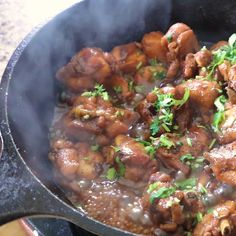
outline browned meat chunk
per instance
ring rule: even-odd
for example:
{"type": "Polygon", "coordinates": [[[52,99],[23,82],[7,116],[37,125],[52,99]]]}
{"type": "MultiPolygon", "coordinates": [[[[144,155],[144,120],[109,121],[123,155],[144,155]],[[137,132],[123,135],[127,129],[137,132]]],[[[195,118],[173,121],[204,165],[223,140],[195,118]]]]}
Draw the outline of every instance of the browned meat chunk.
{"type": "Polygon", "coordinates": [[[199,51],[194,55],[197,65],[199,66],[197,67],[205,67],[209,65],[212,59],[212,55],[211,51],[207,50],[208,49],[204,49],[199,51]]]}
{"type": "Polygon", "coordinates": [[[159,61],[164,63],[166,62],[166,58],[167,48],[162,44],[162,40],[163,34],[160,32],[150,32],[152,33],[145,34],[142,40],[142,47],[144,52],[147,56],[149,58],[155,58],[159,61]]]}
{"type": "Polygon", "coordinates": [[[194,78],[197,72],[197,62],[196,62],[194,54],[190,53],[186,56],[184,63],[183,74],[183,75],[185,79],[187,79],[194,78]]]}
{"type": "Polygon", "coordinates": [[[180,64],[179,60],[176,59],[171,62],[167,72],[167,76],[165,76],[169,79],[172,79],[176,77],[180,68],[180,64]]]}
{"type": "Polygon", "coordinates": [[[213,171],[215,175],[217,180],[228,184],[236,186],[236,141],[232,142],[232,143],[221,146],[222,147],[212,149],[211,151],[204,154],[204,156],[210,163],[211,168],[213,171]]]}
{"type": "Polygon", "coordinates": [[[145,150],[144,146],[130,137],[124,135],[120,135],[115,138],[114,145],[117,150],[116,154],[113,151],[113,159],[118,158],[124,166],[125,168],[124,178],[130,180],[137,182],[139,181],[143,182],[147,182],[151,174],[156,172],[158,167],[157,164],[156,160],[152,160],[145,150]]]}
{"type": "Polygon", "coordinates": [[[228,82],[229,87],[233,89],[235,92],[236,90],[236,65],[234,65],[230,68],[229,73],[229,84],[228,82]]]}
{"type": "Polygon", "coordinates": [[[85,48],[75,55],[68,64],[60,69],[57,73],[56,77],[64,83],[71,91],[76,92],[83,91],[83,90],[92,88],[94,85],[94,81],[102,83],[110,76],[112,72],[110,64],[112,63],[111,57],[109,54],[105,53],[100,49],[96,48],[85,48]]]}
{"type": "Polygon", "coordinates": [[[230,63],[228,61],[224,61],[223,63],[218,66],[219,73],[220,73],[224,80],[224,81],[228,81],[229,79],[230,63]]]}
{"type": "Polygon", "coordinates": [[[117,73],[118,72],[123,72],[127,73],[134,72],[140,67],[146,65],[147,62],[145,54],[142,52],[138,44],[136,43],[128,43],[130,44],[121,45],[113,48],[113,50],[111,52],[115,60],[115,65],[117,73]]]}
{"type": "Polygon", "coordinates": [[[164,37],[168,46],[169,50],[170,52],[175,54],[179,58],[185,58],[185,56],[189,53],[196,53],[199,48],[198,40],[193,32],[190,27],[182,23],[177,23],[173,25],[172,25],[167,32],[164,37]],[[176,49],[174,50],[170,50],[171,47],[174,47],[170,44],[175,44],[174,48],[176,49]]]}
{"type": "Polygon", "coordinates": [[[235,105],[236,103],[236,91],[235,91],[232,89],[228,87],[227,88],[227,94],[229,98],[230,103],[235,105]]]}
{"type": "Polygon", "coordinates": [[[120,74],[114,74],[109,82],[109,86],[111,86],[115,92],[116,94],[122,101],[125,100],[125,101],[128,100],[128,101],[132,99],[134,95],[134,90],[133,92],[131,87],[130,89],[129,82],[125,77],[120,74]]]}
{"type": "Polygon", "coordinates": [[[236,140],[236,105],[232,105],[226,104],[229,106],[225,106],[224,119],[222,122],[219,127],[219,132],[217,133],[218,139],[218,140],[221,144],[225,144],[230,143],[236,140]]]}
{"type": "Polygon", "coordinates": [[[111,142],[110,138],[112,138],[120,134],[125,134],[139,118],[138,113],[124,109],[113,107],[111,103],[107,101],[100,97],[89,97],[79,96],[75,101],[73,107],[62,119],[62,125],[67,135],[69,135],[78,140],[89,141],[93,135],[97,135],[98,141],[102,140],[101,134],[105,139],[106,137],[106,142],[100,144],[107,144],[111,142]]]}
{"type": "Polygon", "coordinates": [[[181,162],[180,157],[186,154],[190,154],[195,157],[201,156],[202,155],[204,151],[208,150],[208,148],[210,141],[210,136],[207,131],[203,128],[197,127],[193,127],[191,128],[190,128],[188,133],[184,136],[183,137],[179,137],[173,134],[166,134],[168,138],[173,144],[169,149],[166,147],[159,147],[156,152],[157,158],[159,158],[167,167],[182,171],[185,175],[188,175],[190,171],[190,167],[181,162]]]}
{"type": "Polygon", "coordinates": [[[209,213],[204,216],[202,221],[198,224],[194,230],[193,235],[194,236],[216,236],[214,235],[221,236],[232,236],[236,235],[236,220],[235,222],[236,214],[236,203],[232,201],[227,201],[224,203],[220,204],[215,207],[213,213],[209,213]]]}
{"type": "Polygon", "coordinates": [[[182,97],[185,91],[185,89],[189,89],[190,91],[190,96],[189,100],[192,106],[198,110],[203,117],[205,122],[209,124],[211,116],[210,118],[209,112],[214,108],[214,103],[215,99],[219,96],[220,87],[218,83],[214,81],[210,81],[204,80],[195,79],[193,80],[188,80],[180,85],[176,86],[177,93],[180,98],[182,97]]]}
{"type": "Polygon", "coordinates": [[[71,180],[77,177],[80,177],[90,179],[94,179],[100,174],[102,170],[103,158],[99,152],[95,152],[91,151],[89,145],[85,143],[81,143],[73,144],[71,142],[63,140],[58,140],[53,143],[52,147],[52,151],[50,154],[50,159],[59,170],[67,179],[71,180]]]}

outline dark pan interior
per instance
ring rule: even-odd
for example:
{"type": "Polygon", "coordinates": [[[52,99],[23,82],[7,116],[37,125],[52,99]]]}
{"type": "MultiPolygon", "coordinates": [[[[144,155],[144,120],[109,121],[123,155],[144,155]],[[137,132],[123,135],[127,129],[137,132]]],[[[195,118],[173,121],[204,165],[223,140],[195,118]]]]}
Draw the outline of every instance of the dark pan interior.
{"type": "MultiPolygon", "coordinates": [[[[226,39],[236,28],[236,2],[227,0],[223,2],[218,0],[196,0],[192,1],[188,0],[175,1],[167,0],[147,0],[143,1],[131,0],[88,0],[77,4],[73,7],[57,16],[39,31],[36,34],[25,48],[20,48],[15,52],[21,55],[14,68],[13,74],[11,75],[8,96],[8,115],[13,138],[22,156],[27,164],[40,179],[44,183],[48,186],[53,186],[51,166],[47,158],[49,146],[48,137],[48,133],[52,118],[55,104],[59,87],[54,78],[55,73],[57,69],[67,62],[74,53],[86,46],[94,46],[109,50],[114,46],[136,40],[139,41],[144,33],[156,30],[165,31],[172,23],[180,21],[189,24],[197,33],[201,41],[216,41],[222,39],[226,39]]],[[[53,192],[57,193],[57,189],[53,188],[53,192]]]]}

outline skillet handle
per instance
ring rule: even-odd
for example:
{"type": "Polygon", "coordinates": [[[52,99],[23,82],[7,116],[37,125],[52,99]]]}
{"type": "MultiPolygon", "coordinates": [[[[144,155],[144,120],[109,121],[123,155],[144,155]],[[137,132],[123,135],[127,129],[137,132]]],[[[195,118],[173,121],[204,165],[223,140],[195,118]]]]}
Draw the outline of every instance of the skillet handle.
{"type": "Polygon", "coordinates": [[[0,156],[0,225],[22,217],[38,215],[51,216],[62,218],[67,218],[66,216],[74,215],[75,211],[73,208],[66,204],[56,196],[49,191],[31,172],[25,164],[17,152],[8,133],[3,132],[3,136],[0,135],[0,144],[2,152],[0,156]]]}

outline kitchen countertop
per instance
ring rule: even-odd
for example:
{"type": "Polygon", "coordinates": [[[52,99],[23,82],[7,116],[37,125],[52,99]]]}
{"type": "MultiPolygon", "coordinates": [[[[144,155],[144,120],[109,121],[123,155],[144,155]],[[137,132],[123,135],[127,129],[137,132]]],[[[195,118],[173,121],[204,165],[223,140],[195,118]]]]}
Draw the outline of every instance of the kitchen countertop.
{"type": "MultiPolygon", "coordinates": [[[[41,23],[45,22],[48,19],[64,9],[79,1],[73,0],[0,0],[0,81],[5,68],[10,57],[14,51],[17,46],[21,41],[32,29],[34,27],[41,23]]],[[[25,230],[24,230],[20,221],[16,221],[9,224],[0,227],[0,236],[24,236],[28,235],[25,230]]]]}

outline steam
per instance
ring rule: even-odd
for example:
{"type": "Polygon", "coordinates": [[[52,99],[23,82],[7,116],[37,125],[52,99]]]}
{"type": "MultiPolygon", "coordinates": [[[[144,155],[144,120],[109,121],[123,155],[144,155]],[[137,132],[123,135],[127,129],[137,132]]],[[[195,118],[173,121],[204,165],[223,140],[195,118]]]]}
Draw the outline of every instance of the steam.
{"type": "MultiPolygon", "coordinates": [[[[83,1],[74,7],[61,14],[40,30],[30,42],[26,41],[22,44],[28,45],[17,62],[12,75],[10,84],[8,102],[8,111],[11,129],[12,129],[15,142],[21,153],[36,172],[39,172],[40,178],[50,179],[48,156],[49,147],[48,142],[48,131],[53,117],[53,113],[56,102],[56,96],[55,73],[61,66],[67,63],[74,54],[82,48],[88,46],[100,47],[109,51],[113,46],[137,40],[140,40],[144,33],[156,30],[165,31],[169,24],[171,8],[171,0],[145,0],[141,1],[135,0],[91,0],[89,1],[83,1]]],[[[16,59],[19,53],[23,49],[19,48],[15,55],[16,59]]]]}

